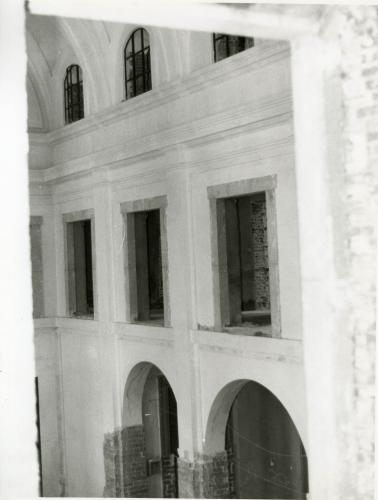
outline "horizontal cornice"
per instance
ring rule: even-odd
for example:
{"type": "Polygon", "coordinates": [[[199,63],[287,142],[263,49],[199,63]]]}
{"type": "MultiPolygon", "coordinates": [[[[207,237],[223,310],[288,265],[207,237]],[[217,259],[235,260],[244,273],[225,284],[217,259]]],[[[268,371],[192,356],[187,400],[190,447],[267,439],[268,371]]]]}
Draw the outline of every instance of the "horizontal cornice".
{"type": "MultiPolygon", "coordinates": [[[[291,89],[285,87],[280,94],[253,97],[245,103],[196,119],[189,119],[183,123],[164,128],[159,131],[123,140],[112,146],[88,153],[88,149],[79,156],[66,160],[57,160],[47,168],[30,170],[30,183],[56,183],[85,176],[92,172],[105,168],[115,169],[146,160],[155,160],[178,146],[193,147],[230,137],[234,134],[249,133],[278,126],[291,121],[292,111],[291,89]]],[[[207,88],[212,88],[217,82],[234,77],[238,74],[256,71],[264,66],[289,57],[289,45],[270,41],[262,44],[258,50],[246,51],[224,60],[196,71],[178,80],[162,85],[158,88],[129,101],[121,103],[106,111],[88,117],[78,122],[46,134],[34,133],[30,135],[30,144],[36,146],[44,144],[53,149],[61,144],[69,150],[68,142],[79,137],[85,137],[102,127],[104,134],[108,133],[107,128],[110,124],[121,123],[133,113],[142,113],[169,103],[185,95],[207,88]]]]}
{"type": "Polygon", "coordinates": [[[282,95],[250,103],[198,120],[189,122],[177,127],[166,129],[158,133],[148,135],[87,155],[63,162],[33,174],[33,179],[41,180],[41,174],[44,182],[53,182],[65,180],[70,177],[79,175],[81,176],[97,169],[106,167],[115,168],[139,161],[144,158],[159,157],[171,148],[174,148],[181,144],[192,147],[201,144],[228,137],[238,133],[248,133],[278,126],[291,121],[292,112],[291,108],[292,104],[290,96],[282,95]]]}
{"type": "Polygon", "coordinates": [[[194,71],[184,76],[162,84],[138,97],[118,103],[110,108],[87,117],[79,121],[52,131],[46,134],[47,143],[54,145],[93,131],[102,126],[106,126],[137,114],[152,110],[172,101],[199,91],[206,88],[212,87],[225,79],[258,70],[265,66],[289,57],[290,53],[289,43],[265,41],[255,50],[248,50],[216,63],[194,71]]]}

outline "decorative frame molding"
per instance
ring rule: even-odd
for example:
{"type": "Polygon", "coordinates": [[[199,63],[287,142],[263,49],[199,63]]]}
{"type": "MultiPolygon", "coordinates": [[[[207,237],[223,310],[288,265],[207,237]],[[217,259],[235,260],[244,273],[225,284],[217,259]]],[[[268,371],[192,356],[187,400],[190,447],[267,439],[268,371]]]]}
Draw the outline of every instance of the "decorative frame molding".
{"type": "Polygon", "coordinates": [[[126,304],[126,321],[129,323],[140,323],[133,319],[137,313],[137,299],[135,295],[136,283],[135,256],[135,247],[129,243],[134,242],[134,222],[133,213],[151,210],[160,210],[160,233],[163,281],[164,319],[164,327],[171,327],[170,311],[169,288],[168,257],[167,224],[166,219],[167,195],[124,202],[120,204],[120,209],[124,222],[126,238],[126,244],[124,247],[124,270],[125,282],[126,304]]]}
{"type": "MultiPolygon", "coordinates": [[[[220,200],[231,197],[240,196],[261,192],[265,192],[266,198],[268,247],[269,279],[271,310],[271,323],[269,331],[271,337],[281,337],[280,301],[279,296],[279,284],[278,251],[275,193],[277,182],[276,175],[262,177],[243,180],[217,185],[209,186],[207,190],[210,207],[212,267],[214,311],[214,329],[218,331],[229,331],[223,325],[226,311],[228,307],[228,289],[227,278],[221,270],[221,266],[225,264],[226,258],[222,243],[226,236],[220,224],[220,217],[217,205],[220,200]]],[[[241,327],[235,329],[235,333],[252,335],[260,330],[264,330],[268,327],[261,328],[241,327]]]]}
{"type": "Polygon", "coordinates": [[[64,247],[65,282],[66,311],[67,317],[76,319],[97,320],[98,318],[98,297],[96,271],[95,218],[94,209],[88,209],[62,214],[63,227],[64,247]],[[70,276],[69,265],[69,256],[72,252],[72,238],[69,238],[70,227],[67,225],[70,223],[89,219],[91,222],[92,270],[93,288],[93,316],[91,315],[79,316],[73,315],[74,310],[73,305],[76,295],[75,287],[73,277],[70,276]]]}

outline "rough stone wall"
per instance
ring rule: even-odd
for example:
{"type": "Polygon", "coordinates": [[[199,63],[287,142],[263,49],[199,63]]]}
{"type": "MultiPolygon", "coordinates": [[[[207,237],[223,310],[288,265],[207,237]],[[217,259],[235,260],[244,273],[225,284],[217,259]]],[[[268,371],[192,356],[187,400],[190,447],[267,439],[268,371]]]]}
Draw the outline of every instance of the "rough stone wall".
{"type": "Polygon", "coordinates": [[[130,426],[105,435],[104,444],[105,485],[104,492],[104,497],[129,497],[133,498],[146,497],[147,493],[146,459],[145,452],[145,442],[143,426],[130,426]]]}
{"type": "Polygon", "coordinates": [[[226,452],[221,452],[212,457],[208,456],[204,457],[198,457],[195,462],[189,462],[181,458],[178,459],[178,488],[180,498],[230,498],[230,488],[228,470],[229,472],[228,457],[226,452]]]}
{"type": "MultiPolygon", "coordinates": [[[[344,499],[361,498],[368,500],[374,498],[374,443],[375,375],[376,280],[378,144],[378,10],[376,6],[335,7],[336,13],[331,31],[337,26],[337,35],[341,51],[340,75],[342,104],[342,184],[332,187],[333,202],[339,196],[340,213],[334,221],[334,232],[338,251],[335,265],[339,279],[344,288],[340,296],[345,300],[340,333],[351,342],[352,386],[349,396],[352,409],[349,415],[340,416],[340,432],[344,434],[342,454],[346,457],[347,469],[344,475],[348,474],[352,478],[349,486],[345,485],[344,499]],[[338,219],[343,224],[337,224],[338,219]]],[[[346,362],[339,357],[340,363],[346,362]]]]}
{"type": "Polygon", "coordinates": [[[43,317],[44,313],[43,266],[42,259],[42,234],[41,229],[42,221],[42,217],[31,217],[30,226],[30,240],[31,256],[32,278],[33,304],[33,317],[38,318],[43,317]]]}

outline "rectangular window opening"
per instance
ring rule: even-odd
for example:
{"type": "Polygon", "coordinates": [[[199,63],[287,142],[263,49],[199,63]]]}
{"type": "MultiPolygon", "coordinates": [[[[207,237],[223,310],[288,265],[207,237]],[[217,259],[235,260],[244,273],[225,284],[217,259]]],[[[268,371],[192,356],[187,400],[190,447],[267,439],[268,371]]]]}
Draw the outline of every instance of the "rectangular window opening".
{"type": "Polygon", "coordinates": [[[129,240],[134,242],[134,247],[132,253],[134,256],[135,275],[130,287],[130,294],[133,294],[135,303],[135,309],[131,314],[131,321],[136,322],[146,322],[164,325],[164,299],[163,276],[160,215],[160,209],[140,211],[141,212],[128,213],[128,224],[131,238],[129,240]]]}
{"type": "Polygon", "coordinates": [[[71,316],[78,317],[93,317],[94,313],[93,273],[92,258],[92,233],[91,220],[87,219],[68,223],[67,224],[68,272],[69,288],[69,310],[71,316]]]}
{"type": "Polygon", "coordinates": [[[223,255],[220,260],[224,262],[223,287],[226,298],[223,302],[222,321],[224,327],[249,327],[257,330],[257,334],[264,335],[269,334],[271,322],[271,307],[269,273],[268,234],[267,221],[266,195],[264,191],[252,194],[228,198],[221,198],[217,200],[217,213],[218,223],[223,226],[223,230],[218,229],[218,238],[219,250],[223,255]]]}

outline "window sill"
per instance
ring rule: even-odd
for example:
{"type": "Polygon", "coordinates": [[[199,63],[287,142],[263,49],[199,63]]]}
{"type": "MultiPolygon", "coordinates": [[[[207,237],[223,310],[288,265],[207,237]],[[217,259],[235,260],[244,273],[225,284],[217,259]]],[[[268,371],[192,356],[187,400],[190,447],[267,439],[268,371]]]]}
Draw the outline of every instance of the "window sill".
{"type": "Polygon", "coordinates": [[[217,333],[224,333],[234,335],[255,337],[276,338],[273,334],[271,325],[259,326],[244,326],[240,325],[236,326],[231,326],[220,328],[198,325],[198,331],[205,331],[217,333]]]}
{"type": "Polygon", "coordinates": [[[86,314],[73,314],[67,317],[73,319],[90,320],[94,320],[94,315],[92,314],[84,315],[86,314]]]}
{"type": "Polygon", "coordinates": [[[235,335],[251,336],[258,337],[264,337],[273,338],[272,329],[270,325],[264,326],[244,326],[234,326],[224,327],[222,331],[223,333],[227,333],[235,335]]]}
{"type": "Polygon", "coordinates": [[[128,323],[134,325],[147,326],[164,328],[168,328],[171,326],[164,323],[164,320],[143,320],[141,321],[133,321],[128,323]]]}

